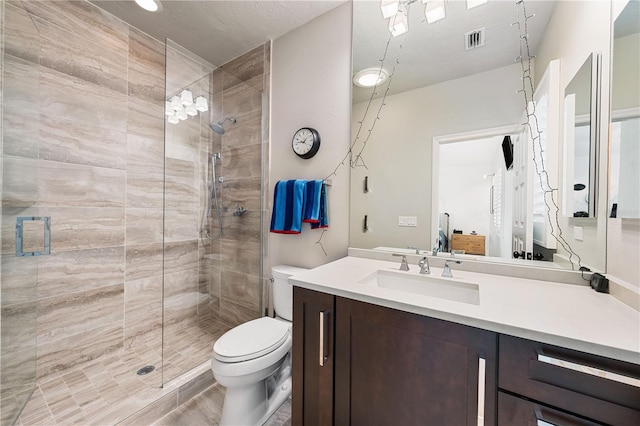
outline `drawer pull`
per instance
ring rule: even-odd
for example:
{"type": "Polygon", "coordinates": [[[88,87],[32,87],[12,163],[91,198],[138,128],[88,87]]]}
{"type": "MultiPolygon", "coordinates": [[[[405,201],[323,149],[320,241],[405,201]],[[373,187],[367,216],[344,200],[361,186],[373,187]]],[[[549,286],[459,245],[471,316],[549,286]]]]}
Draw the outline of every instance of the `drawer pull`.
{"type": "Polygon", "coordinates": [[[319,316],[319,366],[323,367],[328,358],[326,351],[328,344],[327,340],[328,334],[328,326],[327,322],[329,315],[329,311],[320,311],[319,316]]]}
{"type": "Polygon", "coordinates": [[[537,350],[537,360],[544,363],[571,370],[606,379],[640,388],[640,379],[627,376],[589,366],[584,365],[561,359],[552,357],[544,354],[543,350],[537,350]]]}
{"type": "Polygon", "coordinates": [[[479,357],[478,362],[478,417],[477,422],[478,426],[484,426],[485,408],[485,390],[486,368],[486,361],[483,357],[479,357]]]}

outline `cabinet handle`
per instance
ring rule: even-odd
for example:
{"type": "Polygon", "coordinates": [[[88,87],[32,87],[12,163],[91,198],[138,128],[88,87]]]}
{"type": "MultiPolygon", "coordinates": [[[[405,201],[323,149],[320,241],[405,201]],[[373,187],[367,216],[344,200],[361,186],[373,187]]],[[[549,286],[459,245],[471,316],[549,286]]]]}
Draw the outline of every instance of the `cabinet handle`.
{"type": "Polygon", "coordinates": [[[640,388],[640,379],[627,376],[585,365],[575,363],[564,359],[556,358],[546,355],[542,349],[537,349],[537,360],[544,363],[571,370],[587,374],[601,378],[629,385],[640,388]]]}
{"type": "Polygon", "coordinates": [[[545,418],[539,407],[536,407],[535,410],[536,422],[536,426],[558,426],[553,423],[548,422],[545,418]]]}
{"type": "Polygon", "coordinates": [[[478,426],[484,426],[485,412],[485,394],[486,366],[486,361],[484,357],[479,357],[478,362],[478,412],[477,410],[478,415],[477,422],[478,426]]]}
{"type": "Polygon", "coordinates": [[[319,366],[323,367],[328,358],[328,356],[326,351],[329,345],[327,340],[328,338],[328,322],[330,311],[320,311],[319,316],[319,366]]]}

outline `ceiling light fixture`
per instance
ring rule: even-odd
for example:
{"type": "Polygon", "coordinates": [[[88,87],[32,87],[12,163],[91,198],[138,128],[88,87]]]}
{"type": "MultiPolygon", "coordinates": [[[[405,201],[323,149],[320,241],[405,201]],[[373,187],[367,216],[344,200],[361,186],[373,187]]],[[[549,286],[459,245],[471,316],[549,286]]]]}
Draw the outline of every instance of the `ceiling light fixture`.
{"type": "Polygon", "coordinates": [[[176,124],[190,117],[196,117],[200,111],[200,113],[208,111],[208,100],[203,96],[199,96],[194,99],[191,90],[185,89],[180,92],[180,95],[171,96],[168,100],[165,101],[165,114],[169,123],[176,124]]]}
{"type": "Polygon", "coordinates": [[[445,4],[443,0],[437,1],[431,1],[423,0],[423,3],[426,3],[425,10],[425,15],[426,19],[429,24],[436,22],[446,17],[445,4]]]}
{"type": "Polygon", "coordinates": [[[468,0],[466,1],[467,7],[467,9],[471,9],[481,5],[486,4],[488,0],[468,0]]]}
{"type": "Polygon", "coordinates": [[[153,12],[159,11],[162,9],[161,4],[159,0],[134,0],[140,7],[148,11],[153,12]]]}
{"type": "Polygon", "coordinates": [[[353,82],[356,86],[366,88],[373,87],[381,84],[388,79],[388,73],[384,69],[378,68],[369,68],[359,71],[353,78],[353,82]]]}

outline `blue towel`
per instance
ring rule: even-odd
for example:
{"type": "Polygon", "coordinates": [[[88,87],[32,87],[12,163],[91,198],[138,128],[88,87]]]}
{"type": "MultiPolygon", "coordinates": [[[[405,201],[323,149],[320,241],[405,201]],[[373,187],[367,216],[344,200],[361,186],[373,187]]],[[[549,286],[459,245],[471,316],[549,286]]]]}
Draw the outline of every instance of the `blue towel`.
{"type": "Polygon", "coordinates": [[[312,229],[328,227],[326,192],[326,186],[322,180],[289,180],[276,182],[270,231],[275,233],[294,234],[300,233],[302,222],[310,223],[312,229]]]}
{"type": "Polygon", "coordinates": [[[306,180],[288,180],[286,181],[277,181],[274,192],[274,201],[272,214],[270,231],[275,233],[296,234],[300,233],[305,202],[306,190],[305,192],[306,180]]]}

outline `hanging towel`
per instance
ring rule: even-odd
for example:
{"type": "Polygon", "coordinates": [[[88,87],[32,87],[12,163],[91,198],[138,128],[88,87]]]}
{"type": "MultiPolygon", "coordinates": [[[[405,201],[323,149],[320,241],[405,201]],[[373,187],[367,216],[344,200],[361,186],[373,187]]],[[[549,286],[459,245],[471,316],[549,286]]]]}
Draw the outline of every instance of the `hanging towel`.
{"type": "Polygon", "coordinates": [[[321,182],[319,202],[319,206],[318,221],[311,224],[312,229],[324,228],[328,228],[329,224],[328,217],[327,201],[326,190],[326,184],[321,182]]]}
{"type": "Polygon", "coordinates": [[[306,192],[303,222],[315,224],[319,222],[321,205],[323,180],[310,180],[306,182],[306,192]]]}
{"type": "Polygon", "coordinates": [[[305,205],[306,189],[306,180],[286,180],[286,181],[277,181],[274,192],[274,201],[272,214],[270,231],[275,233],[294,234],[299,234],[301,230],[302,219],[305,205]]]}

